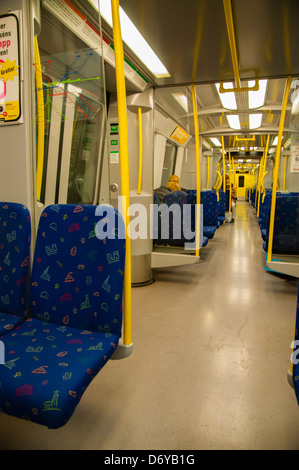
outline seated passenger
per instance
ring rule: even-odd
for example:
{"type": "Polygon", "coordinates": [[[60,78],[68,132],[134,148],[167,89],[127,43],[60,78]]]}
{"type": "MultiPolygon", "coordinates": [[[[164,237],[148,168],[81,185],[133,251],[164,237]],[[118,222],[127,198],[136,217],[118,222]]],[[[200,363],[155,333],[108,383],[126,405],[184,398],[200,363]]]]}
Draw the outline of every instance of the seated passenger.
{"type": "Polygon", "coordinates": [[[163,202],[164,196],[174,191],[181,191],[182,189],[180,188],[179,181],[179,177],[175,175],[171,175],[169,178],[167,186],[162,186],[156,189],[154,189],[154,194],[158,195],[159,203],[160,204],[163,202]]]}

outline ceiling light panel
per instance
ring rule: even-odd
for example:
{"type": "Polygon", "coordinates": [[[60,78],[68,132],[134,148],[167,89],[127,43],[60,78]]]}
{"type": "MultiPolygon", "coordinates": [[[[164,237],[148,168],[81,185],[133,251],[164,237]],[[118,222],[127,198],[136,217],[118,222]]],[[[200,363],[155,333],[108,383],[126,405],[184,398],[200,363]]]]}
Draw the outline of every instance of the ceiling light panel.
{"type": "MultiPolygon", "coordinates": [[[[265,97],[267,85],[267,80],[259,80],[259,90],[257,91],[249,91],[248,94],[249,105],[249,109],[254,109],[263,106],[265,101],[265,97]]],[[[255,85],[255,81],[249,81],[248,84],[249,87],[253,87],[255,85]]]]}
{"type": "MultiPolygon", "coordinates": [[[[220,93],[219,91],[220,87],[220,83],[216,83],[216,88],[218,92],[222,105],[224,108],[232,110],[236,110],[237,109],[237,105],[234,91],[230,92],[220,93]]],[[[233,88],[233,83],[229,82],[230,83],[225,83],[225,89],[229,89],[233,88]]]]}
{"type": "MultiPolygon", "coordinates": [[[[121,26],[122,38],[127,45],[143,63],[157,78],[165,77],[169,77],[170,75],[166,68],[157,56],[121,7],[119,7],[120,22],[121,26]]],[[[100,14],[107,22],[111,27],[113,26],[110,0],[100,0],[100,14]]],[[[98,0],[92,0],[93,5],[98,9],[98,0]]]]}

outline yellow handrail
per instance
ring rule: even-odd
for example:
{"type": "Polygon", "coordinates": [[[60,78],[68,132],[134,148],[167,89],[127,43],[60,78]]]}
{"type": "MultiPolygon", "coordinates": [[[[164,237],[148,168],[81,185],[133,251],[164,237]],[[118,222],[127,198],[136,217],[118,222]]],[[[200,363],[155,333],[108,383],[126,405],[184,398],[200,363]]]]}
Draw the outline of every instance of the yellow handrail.
{"type": "Polygon", "coordinates": [[[256,205],[256,200],[257,202],[257,217],[259,217],[260,205],[260,199],[262,186],[261,182],[262,182],[263,169],[264,165],[265,151],[267,149],[264,149],[264,151],[263,155],[261,159],[259,170],[257,186],[256,190],[255,201],[255,207],[256,205]]]}
{"type": "Polygon", "coordinates": [[[210,174],[209,165],[209,156],[207,156],[207,191],[209,188],[209,178],[210,174]]]}
{"type": "Polygon", "coordinates": [[[231,4],[231,0],[223,0],[226,21],[230,47],[234,73],[236,85],[237,85],[237,88],[241,88],[241,83],[240,81],[239,70],[237,52],[236,45],[234,28],[232,10],[231,4]]]}
{"type": "Polygon", "coordinates": [[[196,190],[197,188],[196,195],[196,219],[197,225],[195,229],[196,231],[196,256],[199,256],[199,247],[200,225],[200,209],[201,197],[200,193],[201,189],[200,184],[200,154],[199,131],[198,120],[197,107],[195,90],[195,86],[193,83],[191,86],[193,107],[194,123],[195,142],[196,148],[196,190]]]}
{"type": "Polygon", "coordinates": [[[37,101],[37,131],[38,129],[37,138],[37,151],[36,182],[37,200],[41,200],[41,192],[43,172],[44,158],[44,138],[45,132],[44,103],[43,86],[41,68],[41,64],[37,36],[35,36],[34,39],[35,66],[36,93],[37,101]]]}
{"type": "Polygon", "coordinates": [[[129,229],[129,215],[130,197],[129,174],[128,136],[127,129],[127,118],[126,95],[124,68],[124,58],[119,13],[119,0],[111,0],[113,27],[113,31],[116,71],[117,96],[118,108],[119,130],[120,164],[121,178],[122,214],[125,221],[126,231],[126,254],[124,280],[124,297],[123,314],[124,320],[123,324],[124,338],[124,344],[128,346],[132,344],[131,317],[131,243],[129,229]]]}
{"type": "Polygon", "coordinates": [[[287,160],[287,155],[285,155],[284,160],[284,175],[283,186],[283,190],[286,191],[286,176],[287,160]]]}
{"type": "Polygon", "coordinates": [[[142,111],[140,107],[138,109],[138,116],[139,136],[139,162],[138,179],[138,183],[137,194],[139,195],[141,194],[142,178],[143,157],[143,142],[142,123],[142,111]]]}
{"type": "Polygon", "coordinates": [[[222,150],[223,164],[223,180],[222,178],[223,186],[223,190],[225,193],[225,155],[224,142],[224,138],[222,135],[221,137],[222,150]]]}
{"type": "Polygon", "coordinates": [[[282,106],[280,121],[277,146],[275,162],[273,182],[272,197],[270,219],[269,231],[268,246],[268,254],[267,261],[271,263],[273,243],[274,222],[276,202],[276,197],[278,176],[280,159],[281,147],[282,138],[285,119],[286,111],[287,104],[291,81],[291,77],[287,77],[282,106]]]}
{"type": "Polygon", "coordinates": [[[214,189],[219,191],[219,190],[222,185],[222,179],[223,181],[221,173],[217,170],[217,174],[218,174],[216,183],[214,187],[214,189]]]}
{"type": "Polygon", "coordinates": [[[218,178],[217,176],[217,181],[218,183],[218,179],[219,177],[219,182],[217,186],[216,184],[214,189],[216,190],[217,200],[218,203],[219,199],[219,190],[222,184],[222,176],[220,172],[218,171],[217,170],[218,178]]]}
{"type": "Polygon", "coordinates": [[[229,214],[231,214],[231,185],[232,187],[231,180],[231,157],[230,148],[229,151],[229,186],[230,184],[229,191],[229,214]]]}

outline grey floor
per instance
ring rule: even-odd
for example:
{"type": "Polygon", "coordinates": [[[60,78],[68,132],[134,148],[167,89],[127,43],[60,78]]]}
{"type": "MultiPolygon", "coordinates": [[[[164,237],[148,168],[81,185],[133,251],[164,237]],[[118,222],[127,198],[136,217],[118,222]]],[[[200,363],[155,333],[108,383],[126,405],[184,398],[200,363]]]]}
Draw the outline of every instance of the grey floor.
{"type": "Polygon", "coordinates": [[[265,255],[254,209],[245,201],[238,201],[236,220],[234,224],[224,224],[205,248],[201,250],[202,264],[155,271],[155,283],[146,287],[133,289],[133,332],[134,354],[125,360],[109,362],[88,388],[69,423],[59,430],[52,430],[21,420],[0,414],[0,449],[65,449],[146,450],[231,449],[299,449],[299,411],[294,392],[287,382],[296,307],[297,283],[266,272],[264,268],[265,255]]]}

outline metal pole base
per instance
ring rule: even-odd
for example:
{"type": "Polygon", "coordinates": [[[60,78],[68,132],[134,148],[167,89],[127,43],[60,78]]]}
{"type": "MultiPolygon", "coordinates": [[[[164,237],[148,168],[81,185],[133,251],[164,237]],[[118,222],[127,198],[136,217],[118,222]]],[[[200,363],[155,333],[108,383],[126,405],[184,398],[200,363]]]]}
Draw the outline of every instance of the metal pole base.
{"type": "Polygon", "coordinates": [[[119,343],[116,350],[115,351],[111,357],[112,360],[124,359],[124,358],[128,357],[132,354],[133,350],[133,343],[129,344],[131,345],[126,345],[124,344],[122,339],[120,339],[119,343]]]}

